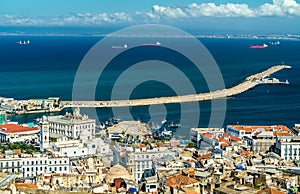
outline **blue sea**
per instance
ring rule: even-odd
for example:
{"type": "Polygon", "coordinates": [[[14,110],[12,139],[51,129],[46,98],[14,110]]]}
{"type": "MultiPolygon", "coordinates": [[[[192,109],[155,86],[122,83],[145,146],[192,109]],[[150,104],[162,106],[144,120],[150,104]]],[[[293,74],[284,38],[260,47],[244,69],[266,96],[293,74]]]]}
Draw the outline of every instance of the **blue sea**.
{"type": "MultiPolygon", "coordinates": [[[[227,103],[225,121],[221,124],[217,124],[213,127],[221,127],[231,124],[256,125],[265,125],[282,124],[292,128],[295,123],[300,123],[300,41],[280,40],[281,45],[271,46],[266,49],[249,49],[248,45],[261,44],[274,40],[240,39],[218,39],[203,38],[199,39],[215,59],[222,74],[226,87],[231,87],[243,81],[247,76],[264,70],[271,66],[284,63],[292,66],[292,69],[283,70],[273,75],[281,80],[289,80],[290,85],[260,85],[242,94],[226,99],[227,103]]],[[[74,78],[78,67],[85,55],[102,37],[86,35],[82,36],[72,35],[65,36],[21,35],[2,35],[0,39],[0,96],[18,99],[43,98],[57,96],[65,100],[71,100],[74,78]],[[21,40],[30,40],[30,45],[20,45],[15,43],[21,40]]],[[[130,51],[114,62],[114,66],[106,69],[105,74],[99,81],[95,95],[97,100],[105,100],[110,99],[111,90],[117,77],[125,70],[119,66],[125,63],[134,63],[135,57],[144,57],[159,56],[179,66],[187,72],[197,92],[207,92],[208,88],[202,75],[190,69],[185,69],[186,65],[183,59],[175,58],[166,50],[148,47],[138,51],[130,51]]],[[[187,110],[182,109],[177,103],[164,106],[168,113],[156,112],[151,112],[152,116],[170,121],[180,122],[182,115],[192,118],[195,112],[200,112],[200,120],[197,126],[186,124],[178,130],[177,135],[188,137],[190,127],[207,127],[211,116],[211,102],[200,102],[200,110],[192,107],[187,110]]],[[[148,97],[171,96],[175,95],[174,91],[165,84],[154,81],[148,81],[141,84],[132,91],[131,98],[143,98],[148,97]]],[[[113,115],[112,110],[108,108],[98,108],[97,112],[99,121],[104,121],[113,116],[118,116],[122,121],[133,118],[147,123],[151,120],[148,106],[130,108],[131,115],[113,115]]],[[[42,114],[9,116],[9,119],[22,123],[30,122],[42,114]]],[[[170,77],[167,71],[160,71],[150,68],[144,71],[156,73],[160,73],[170,77]]],[[[90,110],[84,107],[81,112],[89,114],[90,110]]],[[[89,82],[82,85],[88,88],[89,82]]],[[[179,82],[175,76],[173,82],[179,82]]]]}

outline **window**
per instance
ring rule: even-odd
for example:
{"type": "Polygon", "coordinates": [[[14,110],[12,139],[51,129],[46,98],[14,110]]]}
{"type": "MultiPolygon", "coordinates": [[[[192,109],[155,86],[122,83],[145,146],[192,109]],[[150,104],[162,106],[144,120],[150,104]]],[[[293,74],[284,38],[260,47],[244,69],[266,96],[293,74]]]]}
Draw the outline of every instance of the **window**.
{"type": "Polygon", "coordinates": [[[65,165],[64,170],[67,171],[67,167],[65,165]]]}
{"type": "Polygon", "coordinates": [[[95,148],[97,146],[93,145],[92,144],[92,148],[95,148]]]}

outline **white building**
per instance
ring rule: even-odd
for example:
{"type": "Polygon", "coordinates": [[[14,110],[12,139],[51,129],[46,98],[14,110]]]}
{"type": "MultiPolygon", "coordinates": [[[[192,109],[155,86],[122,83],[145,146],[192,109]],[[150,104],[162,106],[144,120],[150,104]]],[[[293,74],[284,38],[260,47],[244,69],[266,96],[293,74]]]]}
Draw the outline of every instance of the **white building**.
{"type": "Polygon", "coordinates": [[[83,144],[81,140],[64,140],[50,143],[50,146],[48,150],[52,152],[54,154],[59,156],[74,157],[78,157],[83,156],[81,157],[92,155],[99,155],[104,156],[110,153],[109,144],[105,143],[102,139],[98,138],[96,139],[90,140],[84,143],[83,144]]]}
{"type": "Polygon", "coordinates": [[[225,131],[227,133],[236,136],[240,138],[248,137],[251,138],[255,133],[262,132],[290,132],[290,129],[283,125],[279,125],[263,126],[255,126],[237,125],[228,125],[225,131]]]}
{"type": "Polygon", "coordinates": [[[26,155],[22,154],[20,158],[18,155],[7,156],[4,158],[0,158],[0,168],[2,172],[15,173],[19,173],[21,178],[22,177],[33,177],[39,174],[41,174],[47,172],[55,172],[59,174],[65,173],[69,173],[70,171],[70,162],[69,158],[65,157],[56,157],[44,155],[37,154],[32,156],[33,155],[26,155]]]}
{"type": "Polygon", "coordinates": [[[46,117],[46,119],[42,122],[47,122],[49,126],[49,135],[52,136],[59,135],[68,137],[70,139],[80,139],[84,142],[94,138],[95,134],[96,121],[93,119],[89,119],[87,115],[83,115],[83,117],[80,113],[80,109],[79,108],[75,108],[73,114],[67,113],[65,115],[53,116],[46,117]]]}
{"type": "Polygon", "coordinates": [[[0,158],[0,171],[2,172],[17,173],[21,173],[22,171],[22,162],[21,158],[17,157],[6,157],[4,158],[0,158]]]}
{"type": "Polygon", "coordinates": [[[191,128],[190,131],[190,139],[194,144],[195,148],[200,148],[201,140],[201,136],[206,133],[209,132],[215,135],[216,136],[217,136],[223,133],[224,132],[224,128],[191,128]]]}
{"type": "Polygon", "coordinates": [[[39,129],[34,127],[23,126],[15,124],[2,124],[4,125],[0,125],[0,141],[3,142],[13,142],[11,143],[18,142],[24,142],[28,140],[34,140],[38,139],[38,137],[39,129]]]}
{"type": "Polygon", "coordinates": [[[291,136],[286,136],[278,137],[277,135],[276,141],[275,152],[280,155],[281,158],[285,160],[300,160],[300,138],[299,136],[295,137],[291,136]]]}
{"type": "Polygon", "coordinates": [[[153,147],[151,150],[150,148],[143,145],[143,146],[137,144],[133,147],[123,147],[117,148],[113,150],[114,158],[114,163],[116,164],[118,163],[126,168],[127,168],[130,173],[134,178],[137,183],[141,178],[145,170],[154,168],[154,163],[157,159],[170,158],[174,159],[176,155],[176,151],[171,150],[170,151],[168,147],[153,147]]]}

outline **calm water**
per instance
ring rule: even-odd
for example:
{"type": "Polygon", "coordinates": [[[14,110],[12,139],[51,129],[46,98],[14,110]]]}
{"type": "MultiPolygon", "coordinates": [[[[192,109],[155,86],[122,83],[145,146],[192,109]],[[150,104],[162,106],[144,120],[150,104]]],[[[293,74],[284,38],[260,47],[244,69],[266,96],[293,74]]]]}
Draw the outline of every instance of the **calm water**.
{"type": "MultiPolygon", "coordinates": [[[[283,124],[292,127],[295,123],[299,123],[300,103],[300,41],[281,41],[280,45],[270,47],[266,49],[248,49],[249,44],[261,44],[269,41],[237,39],[200,39],[214,57],[222,73],[227,88],[240,82],[250,75],[261,71],[269,67],[283,62],[292,66],[291,70],[284,70],[275,74],[280,80],[290,80],[290,85],[262,85],[232,98],[227,99],[226,117],[223,126],[230,124],[260,125],[283,124]]],[[[72,90],[75,73],[82,59],[90,48],[101,39],[100,37],[78,36],[0,36],[0,84],[0,96],[13,97],[17,99],[44,98],[51,96],[58,96],[65,100],[70,100],[72,96],[72,90]],[[31,45],[22,46],[15,43],[20,40],[31,40],[31,45]]],[[[95,95],[97,99],[109,99],[111,90],[117,77],[124,71],[120,64],[134,64],[137,56],[142,60],[153,57],[158,58],[162,57],[170,63],[175,65],[188,74],[191,81],[196,88],[197,92],[203,92],[208,90],[202,75],[186,67],[187,62],[180,58],[174,58],[171,52],[163,49],[157,50],[150,48],[129,51],[120,57],[111,68],[106,69],[102,78],[99,82],[95,95]]],[[[149,81],[141,84],[132,91],[131,98],[166,96],[171,96],[175,94],[173,90],[165,84],[153,81],[149,81]]],[[[193,116],[198,110],[191,108],[187,110],[182,110],[180,106],[176,105],[166,105],[167,113],[167,120],[180,121],[180,113],[183,111],[183,115],[188,118],[193,116]]],[[[200,102],[200,121],[198,126],[207,127],[211,114],[211,102],[200,102]]],[[[149,107],[135,107],[130,109],[134,118],[147,122],[150,118],[149,107]]],[[[113,115],[110,108],[97,109],[99,120],[105,120],[113,115]]],[[[11,120],[22,122],[29,122],[40,115],[25,115],[21,116],[10,116],[11,120]]],[[[172,78],[167,71],[157,70],[149,68],[143,71],[150,71],[156,74],[160,73],[172,78]]],[[[190,127],[196,127],[185,125],[177,133],[186,136],[190,127]]],[[[160,111],[152,113],[155,117],[164,119],[164,115],[160,111]]],[[[123,120],[130,119],[131,115],[115,115],[123,120]]],[[[173,81],[180,85],[180,81],[175,76],[173,81]]],[[[84,113],[89,113],[90,109],[82,109],[84,113]]],[[[83,85],[88,88],[89,84],[88,80],[83,85]]],[[[136,72],[142,76],[144,72],[136,72]]]]}

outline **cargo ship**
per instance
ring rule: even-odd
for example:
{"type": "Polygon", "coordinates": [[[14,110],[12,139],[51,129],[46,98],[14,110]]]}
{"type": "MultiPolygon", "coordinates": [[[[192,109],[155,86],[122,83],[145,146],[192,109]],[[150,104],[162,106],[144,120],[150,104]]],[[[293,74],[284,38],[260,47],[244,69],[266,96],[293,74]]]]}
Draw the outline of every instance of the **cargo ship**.
{"type": "Polygon", "coordinates": [[[266,44],[262,44],[264,45],[250,45],[249,48],[257,49],[266,48],[269,46],[266,44]]]}
{"type": "Polygon", "coordinates": [[[152,44],[154,43],[142,44],[140,45],[142,46],[160,46],[162,44],[159,42],[155,42],[157,43],[152,44]]]}

